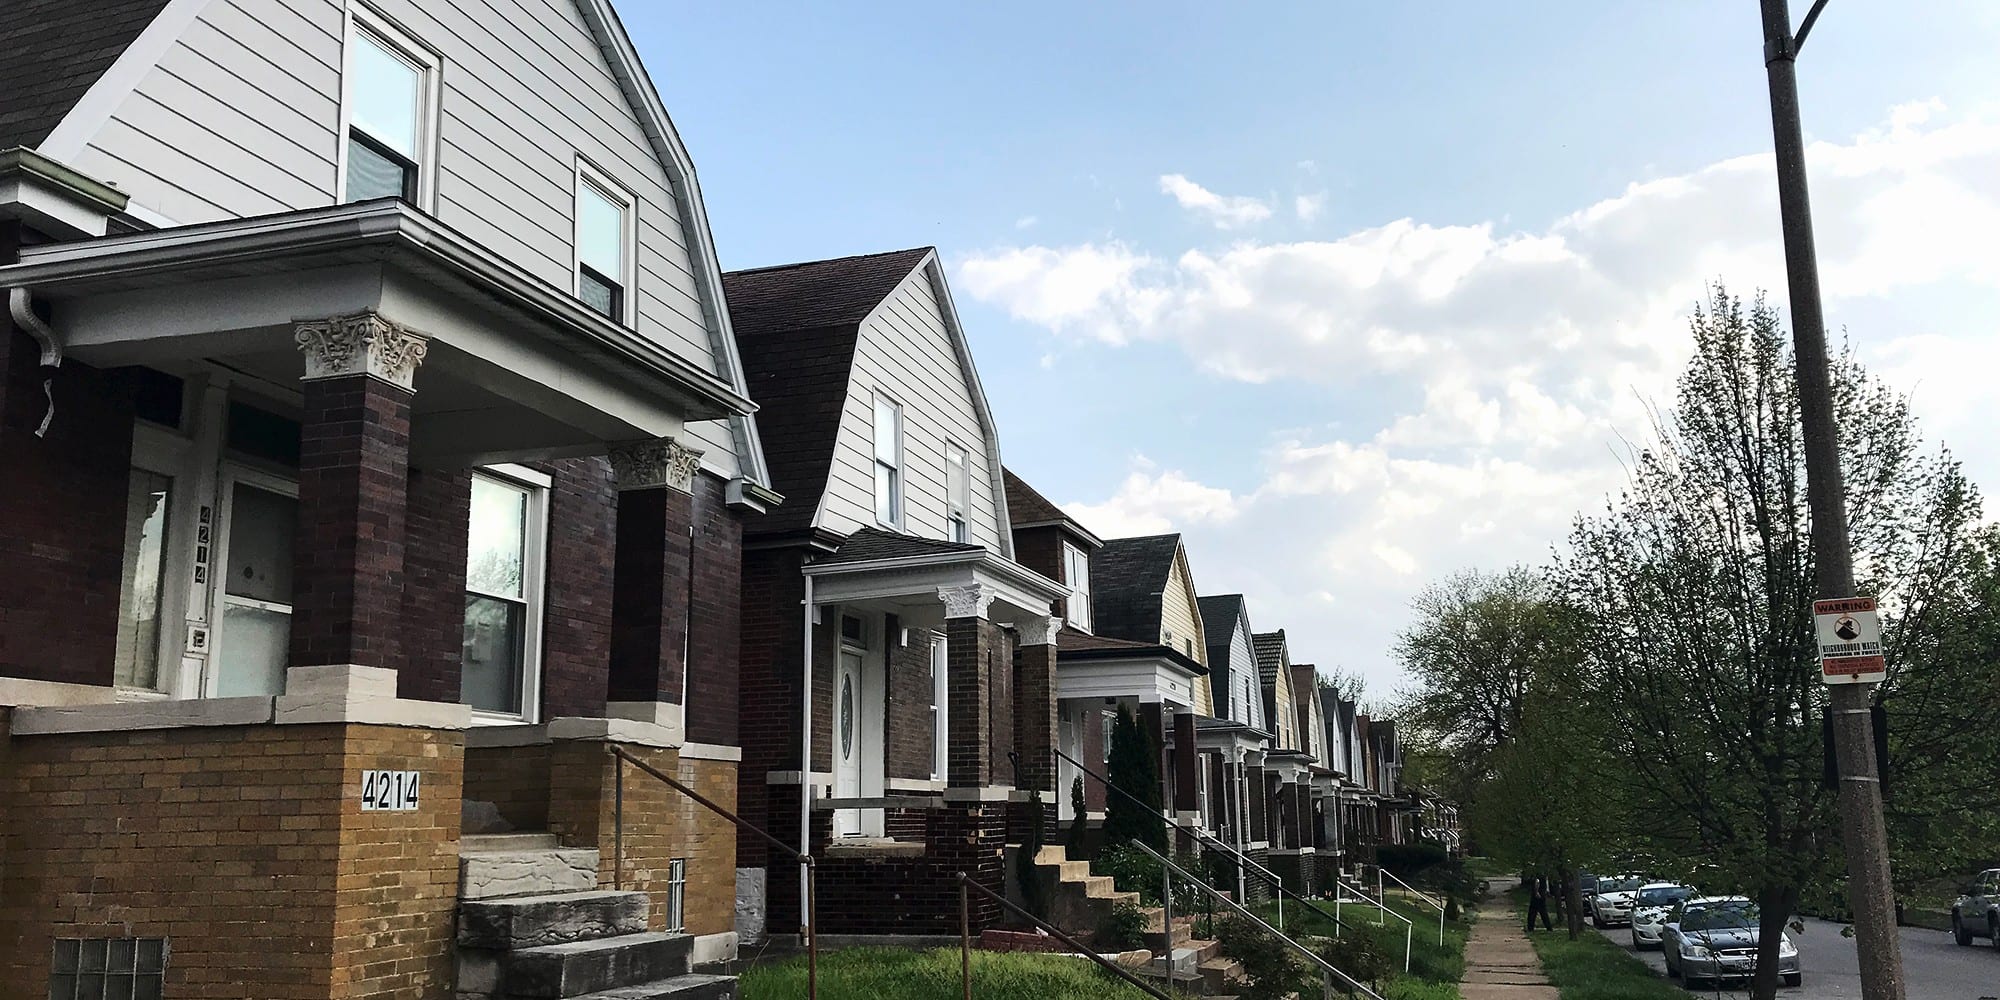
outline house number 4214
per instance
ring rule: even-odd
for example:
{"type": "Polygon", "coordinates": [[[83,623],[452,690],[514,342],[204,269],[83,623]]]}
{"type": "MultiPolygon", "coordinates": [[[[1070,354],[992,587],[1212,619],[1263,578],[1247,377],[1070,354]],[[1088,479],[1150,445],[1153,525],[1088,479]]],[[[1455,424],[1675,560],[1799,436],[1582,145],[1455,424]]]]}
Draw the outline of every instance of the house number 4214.
{"type": "Polygon", "coordinates": [[[414,811],[419,806],[420,773],[416,771],[364,770],[362,774],[361,793],[361,810],[366,811],[414,811]]]}

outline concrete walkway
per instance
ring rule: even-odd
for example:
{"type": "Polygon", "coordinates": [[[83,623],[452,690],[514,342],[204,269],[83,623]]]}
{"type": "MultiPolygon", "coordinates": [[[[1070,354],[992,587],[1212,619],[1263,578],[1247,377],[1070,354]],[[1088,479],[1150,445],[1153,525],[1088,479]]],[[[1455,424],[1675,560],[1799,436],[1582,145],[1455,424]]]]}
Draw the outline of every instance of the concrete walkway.
{"type": "Polygon", "coordinates": [[[1462,1000],[1558,1000],[1559,994],[1543,975],[1540,962],[1507,896],[1500,895],[1482,904],[1466,946],[1466,971],[1461,982],[1462,1000]]]}

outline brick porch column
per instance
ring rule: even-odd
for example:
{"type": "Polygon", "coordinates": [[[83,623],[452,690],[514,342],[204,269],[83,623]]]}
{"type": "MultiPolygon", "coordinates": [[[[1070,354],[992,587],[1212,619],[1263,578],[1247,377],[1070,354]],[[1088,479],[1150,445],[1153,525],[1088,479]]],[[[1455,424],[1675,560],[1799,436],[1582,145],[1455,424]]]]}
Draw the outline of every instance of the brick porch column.
{"type": "Polygon", "coordinates": [[[401,666],[400,637],[411,408],[414,374],[427,354],[428,340],[372,312],[299,323],[293,339],[304,356],[303,410],[290,653],[291,666],[354,665],[394,669],[401,666]]]}
{"type": "Polygon", "coordinates": [[[1016,622],[1019,634],[1018,663],[1015,691],[1015,747],[1019,761],[1016,783],[1018,789],[1033,794],[1052,793],[1059,800],[1046,802],[1042,811],[1042,837],[1046,843],[1058,843],[1060,800],[1068,791],[1056,787],[1058,769],[1055,754],[1058,736],[1057,665],[1056,637],[1063,622],[1060,618],[1037,616],[1016,622]]]}
{"type": "MultiPolygon", "coordinates": [[[[945,607],[947,647],[948,752],[945,802],[930,824],[926,848],[936,877],[950,879],[963,872],[995,893],[1003,892],[1009,765],[1000,742],[1013,743],[1011,693],[1011,661],[996,662],[1004,650],[1004,636],[985,615],[996,596],[990,588],[976,584],[938,590],[945,607]]],[[[975,932],[999,920],[999,906],[979,896],[971,900],[970,922],[975,932]]]]}
{"type": "Polygon", "coordinates": [[[684,674],[693,511],[692,483],[702,453],[669,438],[614,447],[609,455],[618,487],[607,715],[656,723],[674,730],[684,730],[682,685],[684,674]]]}

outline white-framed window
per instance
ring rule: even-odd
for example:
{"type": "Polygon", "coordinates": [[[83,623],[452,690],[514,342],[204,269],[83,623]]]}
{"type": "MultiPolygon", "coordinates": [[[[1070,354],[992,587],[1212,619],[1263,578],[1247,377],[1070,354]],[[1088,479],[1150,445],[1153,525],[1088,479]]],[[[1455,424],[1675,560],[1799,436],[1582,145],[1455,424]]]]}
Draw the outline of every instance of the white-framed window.
{"type": "Polygon", "coordinates": [[[545,583],[547,498],[550,481],[546,475],[518,466],[493,466],[474,472],[471,482],[460,699],[482,716],[536,722],[539,709],[541,632],[545,583]]]}
{"type": "Polygon", "coordinates": [[[1092,628],[1089,556],[1084,549],[1066,541],[1063,545],[1063,562],[1065,581],[1072,592],[1067,602],[1067,622],[1087,633],[1092,628]]]}
{"type": "Polygon", "coordinates": [[[879,525],[900,531],[903,524],[904,501],[903,448],[903,416],[901,404],[878,392],[874,399],[873,447],[875,470],[875,513],[879,525]]]}
{"type": "Polygon", "coordinates": [[[635,324],[633,294],[636,251],[635,199],[630,192],[579,157],[576,169],[574,218],[573,261],[574,292],[588,308],[627,327],[635,324]]]}
{"type": "Polygon", "coordinates": [[[969,456],[965,449],[953,443],[947,443],[945,451],[945,468],[947,479],[947,506],[946,517],[948,540],[963,543],[969,542],[969,523],[970,489],[969,456]]]}
{"type": "Polygon", "coordinates": [[[672,933],[683,932],[685,925],[686,858],[674,858],[669,861],[668,872],[666,910],[664,931],[672,933]]]}
{"type": "Polygon", "coordinates": [[[433,184],[438,96],[439,57],[363,6],[351,6],[345,49],[339,157],[339,201],[352,202],[395,196],[416,205],[427,204],[433,184]]]}
{"type": "Polygon", "coordinates": [[[931,708],[934,751],[932,773],[933,780],[944,780],[948,774],[949,725],[947,644],[944,636],[940,635],[932,639],[930,646],[932,685],[932,704],[931,708]]]}
{"type": "Polygon", "coordinates": [[[1116,712],[1109,710],[1104,710],[1101,715],[1102,723],[1102,738],[1104,763],[1108,765],[1111,759],[1113,739],[1116,726],[1116,712]]]}

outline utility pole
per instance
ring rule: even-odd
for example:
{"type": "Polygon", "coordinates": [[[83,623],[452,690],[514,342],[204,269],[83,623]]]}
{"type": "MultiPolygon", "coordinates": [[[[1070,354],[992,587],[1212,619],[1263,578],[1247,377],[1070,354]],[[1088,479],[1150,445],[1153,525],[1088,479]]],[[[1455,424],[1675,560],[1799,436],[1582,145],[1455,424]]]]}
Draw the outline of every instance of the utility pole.
{"type": "MultiPolygon", "coordinates": [[[[1795,67],[1797,54],[1826,0],[1818,0],[1795,38],[1786,0],[1760,0],[1794,341],[1795,366],[1803,428],[1816,592],[1820,599],[1856,597],[1830,381],[1825,332],[1811,218],[1795,67]]],[[[1896,925],[1879,775],[1876,771],[1870,706],[1873,684],[1840,684],[1832,686],[1831,703],[1839,786],[1838,794],[1863,997],[1867,1000],[1905,1000],[1905,987],[1896,925]]]]}

